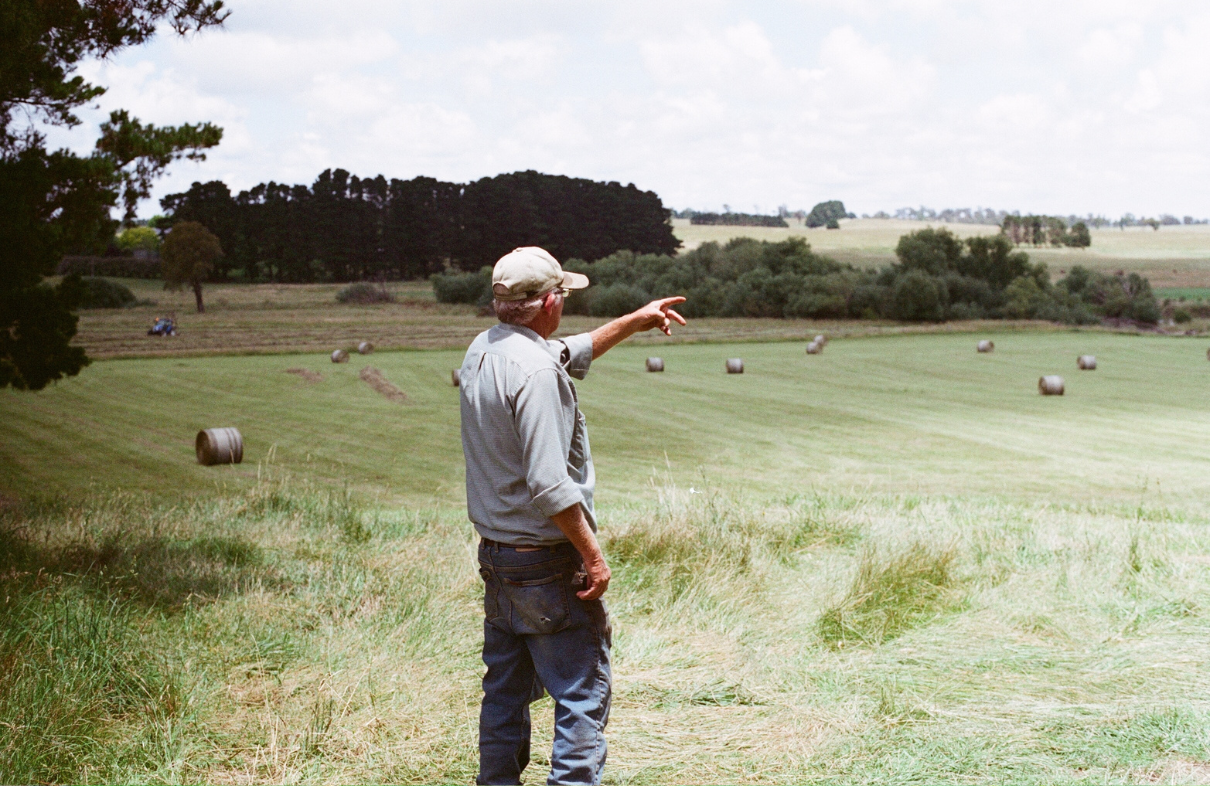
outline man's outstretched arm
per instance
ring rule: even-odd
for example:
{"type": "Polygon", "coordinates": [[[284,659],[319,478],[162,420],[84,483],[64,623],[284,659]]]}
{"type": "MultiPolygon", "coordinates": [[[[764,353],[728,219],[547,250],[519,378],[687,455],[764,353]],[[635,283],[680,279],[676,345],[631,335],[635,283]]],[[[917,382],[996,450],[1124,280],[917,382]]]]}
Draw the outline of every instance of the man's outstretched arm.
{"type": "Polygon", "coordinates": [[[619,343],[635,333],[657,328],[667,335],[671,335],[671,324],[674,320],[684,326],[687,320],[670,307],[686,301],[685,297],[671,297],[654,301],[632,313],[618,318],[602,326],[591,332],[593,347],[593,360],[597,359],[619,343]]]}
{"type": "Polygon", "coordinates": [[[550,517],[576,549],[583,560],[588,579],[587,587],[583,591],[577,592],[577,596],[583,600],[594,600],[604,594],[610,581],[611,573],[603,555],[595,535],[585,519],[581,506],[578,503],[550,517]]]}

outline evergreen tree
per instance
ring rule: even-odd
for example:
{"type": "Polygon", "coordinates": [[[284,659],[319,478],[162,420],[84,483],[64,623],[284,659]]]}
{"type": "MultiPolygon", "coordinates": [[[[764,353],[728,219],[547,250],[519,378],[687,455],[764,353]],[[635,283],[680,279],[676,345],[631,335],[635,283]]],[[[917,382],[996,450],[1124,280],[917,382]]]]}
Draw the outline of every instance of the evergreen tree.
{"type": "Polygon", "coordinates": [[[87,252],[105,248],[116,227],[109,214],[121,198],[128,220],[137,201],[148,193],[151,181],[173,160],[182,156],[201,158],[203,149],[218,143],[222,131],[208,123],[167,129],[143,124],[122,111],[111,113],[90,156],[48,150],[39,125],[70,127],[81,123],[73,112],[105,91],[74,73],[82,60],[109,56],[127,47],[146,43],[163,23],[182,35],[222,23],[226,15],[221,0],[128,0],[119,4],[105,0],[6,0],[0,4],[0,188],[0,385],[36,390],[66,375],[75,375],[88,363],[84,351],[68,345],[76,330],[75,310],[80,298],[80,283],[69,278],[55,288],[43,283],[66,251],[87,252]]]}
{"type": "Polygon", "coordinates": [[[261,184],[234,197],[222,182],[194,183],[187,192],[169,195],[160,202],[173,221],[198,221],[215,231],[228,255],[217,263],[214,275],[221,279],[239,267],[248,277],[287,281],[344,280],[385,277],[418,278],[447,269],[476,270],[521,245],[542,245],[558,258],[599,259],[621,249],[645,253],[673,253],[680,245],[671,230],[670,214],[656,194],[614,182],[604,183],[528,171],[496,176],[463,185],[421,177],[410,180],[362,179],[340,169],[322,172],[310,187],[261,184]]]}

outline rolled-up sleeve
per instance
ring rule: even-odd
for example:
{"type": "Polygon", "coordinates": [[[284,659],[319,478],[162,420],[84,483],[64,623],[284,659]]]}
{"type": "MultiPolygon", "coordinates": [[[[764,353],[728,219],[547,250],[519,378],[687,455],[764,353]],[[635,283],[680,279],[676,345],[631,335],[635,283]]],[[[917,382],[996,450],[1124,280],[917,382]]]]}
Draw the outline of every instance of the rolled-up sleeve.
{"type": "MultiPolygon", "coordinates": [[[[516,393],[514,399],[514,422],[522,449],[522,462],[529,492],[539,512],[549,518],[576,504],[583,502],[583,493],[568,474],[567,459],[574,427],[575,397],[570,384],[557,369],[543,369],[529,376],[516,393]]],[[[591,361],[591,340],[589,340],[589,361],[591,361]]]]}
{"type": "Polygon", "coordinates": [[[568,374],[577,379],[584,380],[593,359],[593,346],[591,333],[582,333],[558,340],[567,348],[567,357],[564,366],[568,374]]]}

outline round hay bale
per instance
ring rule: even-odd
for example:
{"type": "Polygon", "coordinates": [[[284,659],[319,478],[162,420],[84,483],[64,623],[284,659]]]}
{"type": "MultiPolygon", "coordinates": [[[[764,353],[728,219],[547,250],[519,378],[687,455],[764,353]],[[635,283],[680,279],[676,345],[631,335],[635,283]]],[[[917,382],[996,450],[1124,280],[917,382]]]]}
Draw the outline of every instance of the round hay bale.
{"type": "Polygon", "coordinates": [[[817,340],[809,343],[806,348],[806,353],[809,355],[819,354],[822,350],[822,344],[817,340]]]}
{"type": "Polygon", "coordinates": [[[818,344],[821,348],[826,344],[828,340],[826,336],[822,334],[814,336],[813,343],[818,344]]]}
{"type": "Polygon", "coordinates": [[[241,433],[234,427],[204,429],[198,433],[195,442],[195,450],[198,463],[205,466],[228,464],[238,464],[242,462],[243,452],[243,442],[241,433]]]}
{"type": "Polygon", "coordinates": [[[1065,388],[1063,377],[1056,375],[1046,375],[1039,378],[1038,386],[1039,392],[1043,395],[1064,395],[1065,388]]]}
{"type": "Polygon", "coordinates": [[[451,380],[452,386],[456,387],[460,387],[460,369],[453,369],[451,372],[451,380]]]}
{"type": "Polygon", "coordinates": [[[348,361],[349,355],[347,351],[343,349],[337,349],[331,353],[331,361],[334,363],[344,363],[348,361]]]}
{"type": "Polygon", "coordinates": [[[729,374],[742,374],[744,370],[744,367],[742,359],[736,358],[726,360],[726,372],[729,374]]]}
{"type": "Polygon", "coordinates": [[[1077,360],[1077,365],[1080,370],[1096,370],[1097,365],[1095,356],[1089,355],[1080,355],[1077,360]]]}
{"type": "Polygon", "coordinates": [[[371,354],[374,350],[374,346],[371,342],[363,341],[358,344],[357,349],[358,353],[364,355],[371,354]]]}
{"type": "Polygon", "coordinates": [[[650,357],[646,359],[646,368],[647,372],[663,372],[665,367],[663,359],[656,357],[650,357]]]}
{"type": "Polygon", "coordinates": [[[994,351],[994,342],[990,340],[980,340],[977,345],[977,352],[982,353],[989,353],[994,351]]]}

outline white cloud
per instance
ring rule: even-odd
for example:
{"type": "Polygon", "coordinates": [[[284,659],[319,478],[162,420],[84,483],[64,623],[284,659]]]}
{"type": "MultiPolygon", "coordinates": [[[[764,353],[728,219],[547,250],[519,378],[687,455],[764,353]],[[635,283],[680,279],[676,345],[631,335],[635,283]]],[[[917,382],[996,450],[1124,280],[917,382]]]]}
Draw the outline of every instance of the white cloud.
{"type": "Polygon", "coordinates": [[[1099,28],[1089,31],[1076,51],[1080,64],[1095,71],[1126,65],[1134,59],[1136,50],[1141,42],[1143,30],[1141,25],[1135,23],[1120,25],[1114,28],[1099,28]]]}
{"type": "Polygon", "coordinates": [[[831,31],[824,39],[820,51],[821,72],[807,72],[808,82],[817,86],[816,97],[829,103],[834,111],[845,114],[869,117],[903,113],[926,96],[932,87],[935,68],[920,58],[897,62],[881,48],[868,41],[853,28],[847,25],[831,31]]]}
{"type": "Polygon", "coordinates": [[[382,30],[369,30],[347,35],[328,37],[298,37],[278,35],[265,31],[220,31],[206,33],[184,41],[173,42],[173,60],[179,69],[188,71],[205,90],[225,95],[253,94],[262,96],[303,89],[319,75],[338,73],[386,62],[398,53],[398,46],[391,35],[382,30]]]}
{"type": "Polygon", "coordinates": [[[641,42],[640,49],[646,69],[656,82],[666,86],[745,82],[749,88],[758,88],[771,82],[780,84],[786,76],[772,50],[772,46],[761,27],[750,21],[714,31],[696,25],[673,37],[648,39],[641,42]]]}
{"type": "Polygon", "coordinates": [[[1021,210],[1210,213],[1210,196],[1203,187],[1210,168],[1210,16],[1196,0],[1071,0],[1023,0],[1009,11],[990,0],[810,0],[763,3],[618,0],[610,4],[568,4],[547,0],[499,4],[461,0],[345,0],[339,14],[316,0],[236,2],[227,29],[184,40],[167,38],[86,71],[109,90],[101,110],[122,106],[156,124],[214,120],[226,129],[223,145],[202,165],[178,164],[157,193],[186,187],[189,180],[217,177],[240,189],[265,180],[308,182],[325,167],[342,166],[360,174],[464,180],[525,168],[634,183],[655,190],[674,206],[809,205],[838,197],[860,212],[911,204],[990,205],[1021,210]]]}

